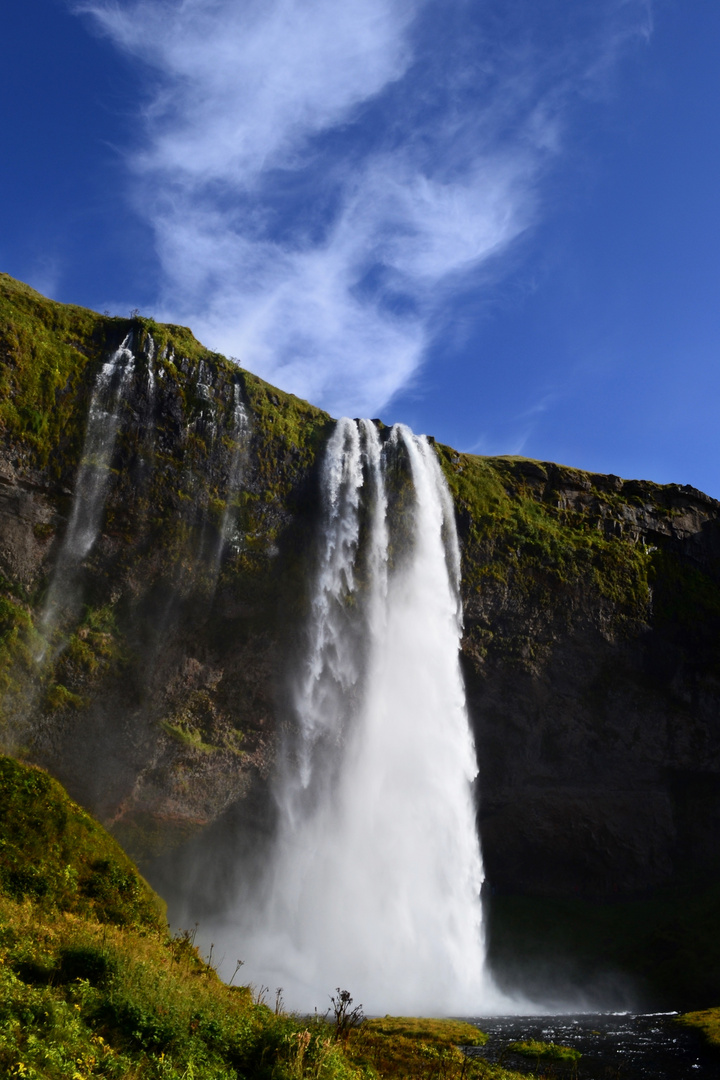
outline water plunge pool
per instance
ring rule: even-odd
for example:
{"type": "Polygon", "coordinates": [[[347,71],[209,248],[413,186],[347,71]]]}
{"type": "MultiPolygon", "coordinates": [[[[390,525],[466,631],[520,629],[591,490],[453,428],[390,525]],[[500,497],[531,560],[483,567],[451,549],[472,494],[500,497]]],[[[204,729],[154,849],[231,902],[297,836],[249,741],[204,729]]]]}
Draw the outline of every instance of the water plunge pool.
{"type": "Polygon", "coordinates": [[[465,1053],[494,1062],[500,1062],[510,1069],[540,1077],[576,1077],[580,1080],[704,1080],[716,1080],[720,1075],[720,1054],[705,1046],[698,1031],[677,1023],[677,1013],[652,1014],[608,1013],[546,1016],[475,1017],[467,1019],[491,1036],[485,1046],[467,1048],[465,1053]],[[509,1043],[532,1039],[578,1049],[582,1054],[577,1066],[570,1062],[526,1057],[508,1050],[509,1043]]]}

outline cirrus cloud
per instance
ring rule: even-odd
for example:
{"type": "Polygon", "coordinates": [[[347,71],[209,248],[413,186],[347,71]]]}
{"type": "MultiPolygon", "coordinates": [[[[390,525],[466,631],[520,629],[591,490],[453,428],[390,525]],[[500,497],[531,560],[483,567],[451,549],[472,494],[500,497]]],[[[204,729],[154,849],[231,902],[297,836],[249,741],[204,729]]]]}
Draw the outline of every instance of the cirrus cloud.
{"type": "Polygon", "coordinates": [[[160,267],[158,315],[190,324],[207,344],[237,357],[244,366],[337,413],[374,415],[412,381],[452,303],[453,291],[492,266],[501,272],[503,255],[536,219],[542,206],[543,177],[562,151],[571,99],[601,86],[628,41],[647,31],[648,12],[641,0],[600,0],[592,18],[576,21],[550,37],[529,0],[479,6],[479,16],[465,0],[449,0],[441,7],[429,0],[221,0],[88,0],[79,7],[121,49],[141,63],[148,78],[142,140],[127,151],[136,207],[154,228],[160,267]]]}

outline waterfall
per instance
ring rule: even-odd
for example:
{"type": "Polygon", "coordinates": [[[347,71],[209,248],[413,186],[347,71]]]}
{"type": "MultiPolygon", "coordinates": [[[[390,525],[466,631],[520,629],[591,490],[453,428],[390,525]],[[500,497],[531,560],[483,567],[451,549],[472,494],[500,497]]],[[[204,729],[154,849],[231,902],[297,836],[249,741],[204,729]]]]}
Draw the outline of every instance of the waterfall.
{"type": "Polygon", "coordinates": [[[459,594],[459,554],[452,503],[436,456],[428,441],[397,425],[383,444],[373,422],[341,419],[329,441],[322,473],[322,532],[314,577],[304,659],[293,687],[294,717],[281,750],[275,790],[279,812],[278,838],[270,872],[251,916],[243,912],[237,949],[246,963],[244,975],[257,983],[282,986],[290,1008],[324,1010],[336,986],[348,989],[368,1012],[479,1014],[502,1000],[485,971],[480,894],[482,871],[472,786],[477,771],[458,657],[462,615],[459,594]]]}
{"type": "Polygon", "coordinates": [[[148,402],[151,412],[154,408],[155,400],[156,381],[155,374],[155,362],[156,344],[151,334],[147,331],[144,350],[147,362],[147,394],[148,402]]]}
{"type": "Polygon", "coordinates": [[[250,420],[242,397],[240,385],[236,381],[232,385],[233,399],[231,433],[233,448],[230,461],[226,494],[226,503],[220,527],[218,541],[214,557],[213,574],[215,583],[219,575],[221,559],[226,545],[232,540],[235,516],[232,503],[233,497],[239,490],[242,477],[243,456],[250,433],[250,420]]]}
{"type": "Polygon", "coordinates": [[[129,334],[120,346],[103,365],[98,375],[91,399],[84,449],[76,480],[71,515],[60,556],[60,561],[80,562],[90,551],[99,533],[110,477],[110,468],[121,418],[121,406],[134,374],[134,355],[128,347],[129,334]]]}
{"type": "Polygon", "coordinates": [[[64,614],[76,603],[75,574],[81,562],[90,552],[99,534],[111,475],[111,464],[121,420],[121,406],[133,379],[135,359],[129,346],[130,334],[100,368],[91,397],[83,453],[77,474],[69,521],[40,618],[40,630],[45,642],[37,661],[44,659],[53,634],[64,614]]]}

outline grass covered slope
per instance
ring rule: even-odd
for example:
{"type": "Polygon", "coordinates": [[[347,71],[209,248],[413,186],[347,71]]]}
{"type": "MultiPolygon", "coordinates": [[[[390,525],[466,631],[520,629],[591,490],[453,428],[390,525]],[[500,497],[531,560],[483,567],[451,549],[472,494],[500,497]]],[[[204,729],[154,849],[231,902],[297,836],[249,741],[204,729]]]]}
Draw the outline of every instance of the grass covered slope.
{"type": "Polygon", "coordinates": [[[0,893],[13,901],[31,900],[45,910],[74,914],[101,922],[160,930],[164,925],[164,906],[113,838],[81,808],[71,801],[59,783],[38,769],[23,765],[8,757],[1,757],[0,765],[0,893]]]}
{"type": "Polygon", "coordinates": [[[720,1007],[716,1007],[684,1014],[678,1018],[678,1022],[686,1026],[698,1029],[703,1035],[708,1045],[720,1051],[720,1007]]]}
{"type": "Polygon", "coordinates": [[[167,934],[162,905],[114,840],[46,774],[5,757],[0,760],[0,1075],[31,1080],[88,1080],[92,1077],[167,1080],[304,1080],[359,1080],[363,1077],[413,1077],[429,1080],[513,1080],[515,1074],[483,1062],[466,1060],[456,1044],[483,1042],[482,1034],[466,1023],[385,1018],[342,1033],[323,1017],[293,1017],[264,1003],[264,991],[225,985],[194,947],[192,933],[167,934]]]}

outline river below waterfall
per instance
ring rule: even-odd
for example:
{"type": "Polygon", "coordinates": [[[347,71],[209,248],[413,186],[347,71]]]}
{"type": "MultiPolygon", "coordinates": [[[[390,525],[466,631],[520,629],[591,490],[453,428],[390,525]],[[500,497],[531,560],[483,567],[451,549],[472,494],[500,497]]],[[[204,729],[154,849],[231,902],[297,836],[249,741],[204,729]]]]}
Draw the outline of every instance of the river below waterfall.
{"type": "Polygon", "coordinates": [[[467,1053],[494,1062],[501,1062],[508,1068],[540,1077],[576,1077],[580,1080],[688,1080],[692,1078],[715,1080],[720,1076],[720,1055],[705,1047],[698,1032],[676,1023],[676,1014],[632,1014],[621,1013],[544,1016],[516,1016],[467,1019],[491,1036],[485,1047],[467,1048],[467,1053]],[[530,1039],[573,1047],[583,1053],[576,1070],[570,1063],[526,1057],[507,1051],[510,1043],[530,1039]]]}

